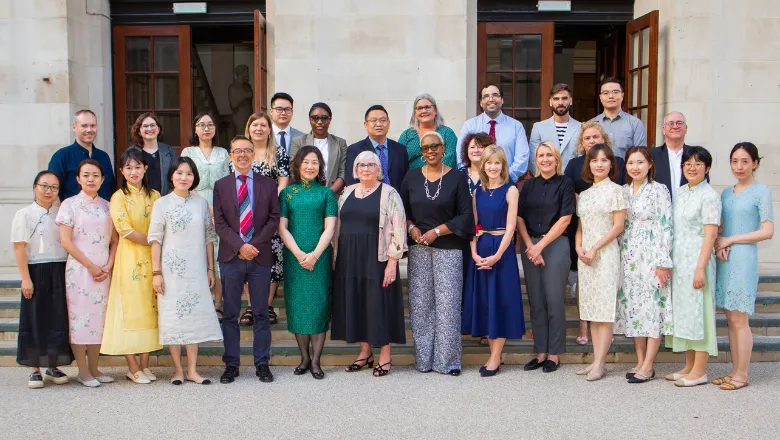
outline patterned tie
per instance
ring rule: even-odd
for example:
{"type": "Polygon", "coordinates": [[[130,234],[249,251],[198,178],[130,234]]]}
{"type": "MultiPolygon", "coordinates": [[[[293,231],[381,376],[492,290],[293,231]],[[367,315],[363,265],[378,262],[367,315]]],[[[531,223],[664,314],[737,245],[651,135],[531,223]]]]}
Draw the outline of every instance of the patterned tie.
{"type": "Polygon", "coordinates": [[[489,122],[490,126],[489,135],[493,140],[494,144],[496,141],[495,126],[497,122],[494,120],[490,120],[489,122]]]}
{"type": "Polygon", "coordinates": [[[285,152],[288,152],[285,138],[286,132],[284,131],[282,131],[278,134],[280,134],[280,144],[282,148],[283,148],[285,152]]]}
{"type": "Polygon", "coordinates": [[[379,154],[378,154],[382,168],[384,176],[384,183],[390,184],[388,161],[385,151],[386,147],[385,145],[378,145],[377,148],[379,150],[379,154]]]}
{"type": "Polygon", "coordinates": [[[239,175],[238,178],[241,182],[238,192],[239,215],[240,223],[240,231],[242,235],[248,239],[251,239],[254,231],[253,223],[252,210],[250,204],[250,200],[248,192],[248,186],[246,182],[248,176],[244,175],[239,175]]]}

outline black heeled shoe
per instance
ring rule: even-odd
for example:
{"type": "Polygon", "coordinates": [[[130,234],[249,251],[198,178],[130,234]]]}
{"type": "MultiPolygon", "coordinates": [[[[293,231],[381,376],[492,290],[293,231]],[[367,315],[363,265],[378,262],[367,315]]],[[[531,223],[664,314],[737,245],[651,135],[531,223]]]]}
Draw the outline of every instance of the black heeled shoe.
{"type": "Polygon", "coordinates": [[[345,372],[353,372],[358,371],[362,369],[367,366],[370,368],[373,368],[374,362],[374,357],[372,353],[369,357],[361,359],[357,359],[352,365],[345,367],[345,372]],[[358,362],[365,362],[362,364],[358,364],[358,362]]]}
{"type": "Polygon", "coordinates": [[[480,369],[480,376],[483,377],[490,377],[494,376],[500,371],[501,365],[500,365],[494,370],[488,370],[486,366],[482,366],[480,369]]]}
{"type": "Polygon", "coordinates": [[[390,369],[385,370],[383,367],[387,366],[392,365],[392,361],[379,365],[373,369],[373,373],[374,377],[382,377],[387,375],[390,371],[390,369]]]}

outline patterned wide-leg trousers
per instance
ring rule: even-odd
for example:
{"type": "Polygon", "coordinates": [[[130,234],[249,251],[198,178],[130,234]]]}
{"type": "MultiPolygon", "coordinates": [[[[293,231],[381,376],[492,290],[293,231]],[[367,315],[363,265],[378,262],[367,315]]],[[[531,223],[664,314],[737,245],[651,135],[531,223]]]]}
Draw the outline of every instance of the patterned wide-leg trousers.
{"type": "Polygon", "coordinates": [[[460,331],[463,276],[462,251],[438,249],[420,245],[414,245],[409,248],[408,278],[411,325],[415,345],[416,367],[420,372],[433,370],[442,373],[461,368],[462,345],[460,331]]]}

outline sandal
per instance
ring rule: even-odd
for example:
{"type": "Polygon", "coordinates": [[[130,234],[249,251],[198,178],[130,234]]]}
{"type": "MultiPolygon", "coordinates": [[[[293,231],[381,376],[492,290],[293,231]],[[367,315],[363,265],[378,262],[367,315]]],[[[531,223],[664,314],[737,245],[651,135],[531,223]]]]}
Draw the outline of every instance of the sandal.
{"type": "Polygon", "coordinates": [[[273,325],[278,323],[278,317],[272,305],[268,307],[269,325],[273,325]]]}
{"type": "Polygon", "coordinates": [[[372,353],[368,358],[358,359],[349,366],[345,367],[345,372],[352,372],[359,371],[367,365],[372,368],[374,364],[374,357],[372,353]],[[363,362],[363,364],[358,364],[358,362],[363,362]]]}
{"type": "Polygon", "coordinates": [[[489,345],[489,341],[488,337],[482,336],[484,337],[480,337],[479,342],[478,340],[479,345],[489,345]]]}
{"type": "Polygon", "coordinates": [[[255,323],[254,322],[253,316],[251,308],[247,308],[245,312],[241,315],[239,322],[241,326],[251,326],[255,323]]]}
{"type": "Polygon", "coordinates": [[[589,340],[588,337],[589,336],[578,336],[576,339],[576,343],[579,345],[587,345],[589,340]]]}
{"type": "Polygon", "coordinates": [[[731,381],[732,377],[730,375],[726,375],[726,376],[719,377],[713,380],[711,383],[718,386],[722,385],[731,381]]]}
{"type": "Polygon", "coordinates": [[[635,367],[628,370],[630,371],[626,373],[625,378],[628,379],[629,379],[635,375],[639,370],[635,367]]]}
{"type": "Polygon", "coordinates": [[[738,381],[731,378],[730,380],[721,384],[720,387],[721,390],[726,390],[731,391],[740,389],[748,386],[750,382],[746,381],[738,381]]]}
{"type": "Polygon", "coordinates": [[[373,373],[374,377],[382,377],[387,375],[390,371],[389,369],[385,370],[383,367],[385,366],[392,365],[392,361],[390,361],[386,363],[378,366],[374,368],[373,373]]]}

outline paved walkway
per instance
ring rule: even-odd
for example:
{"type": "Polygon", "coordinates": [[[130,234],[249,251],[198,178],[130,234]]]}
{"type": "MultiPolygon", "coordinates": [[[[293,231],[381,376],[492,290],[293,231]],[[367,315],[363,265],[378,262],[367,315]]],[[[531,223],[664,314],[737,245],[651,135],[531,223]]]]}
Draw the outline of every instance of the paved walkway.
{"type": "MultiPolygon", "coordinates": [[[[66,439],[140,439],[232,439],[255,438],[293,439],[484,439],[666,439],[777,439],[780,428],[780,363],[762,363],[752,366],[752,385],[737,392],[724,392],[712,385],[680,390],[662,379],[641,385],[627,385],[622,377],[626,365],[609,365],[611,375],[599,382],[588,383],[573,373],[579,365],[564,365],[557,373],[523,372],[514,365],[492,378],[480,378],[475,367],[467,369],[460,377],[418,373],[409,367],[400,367],[383,379],[374,378],[366,371],[348,374],[333,367],[325,369],[327,378],[318,382],[309,376],[295,377],[290,367],[274,367],[276,381],[272,384],[259,383],[250,368],[241,369],[242,376],[232,385],[201,386],[189,382],[179,388],[162,382],[141,386],[122,379],[125,368],[103,369],[121,380],[90,390],[74,382],[63,386],[50,385],[40,391],[26,389],[26,368],[0,368],[0,425],[5,439],[49,438],[66,439]]],[[[728,365],[711,365],[710,375],[727,373],[728,365]]],[[[216,381],[222,369],[204,367],[203,372],[216,381]]],[[[679,366],[666,364],[658,366],[659,377],[679,366]]],[[[161,382],[170,378],[170,369],[158,368],[161,382]]],[[[69,367],[66,371],[74,378],[75,370],[69,367]]]]}

